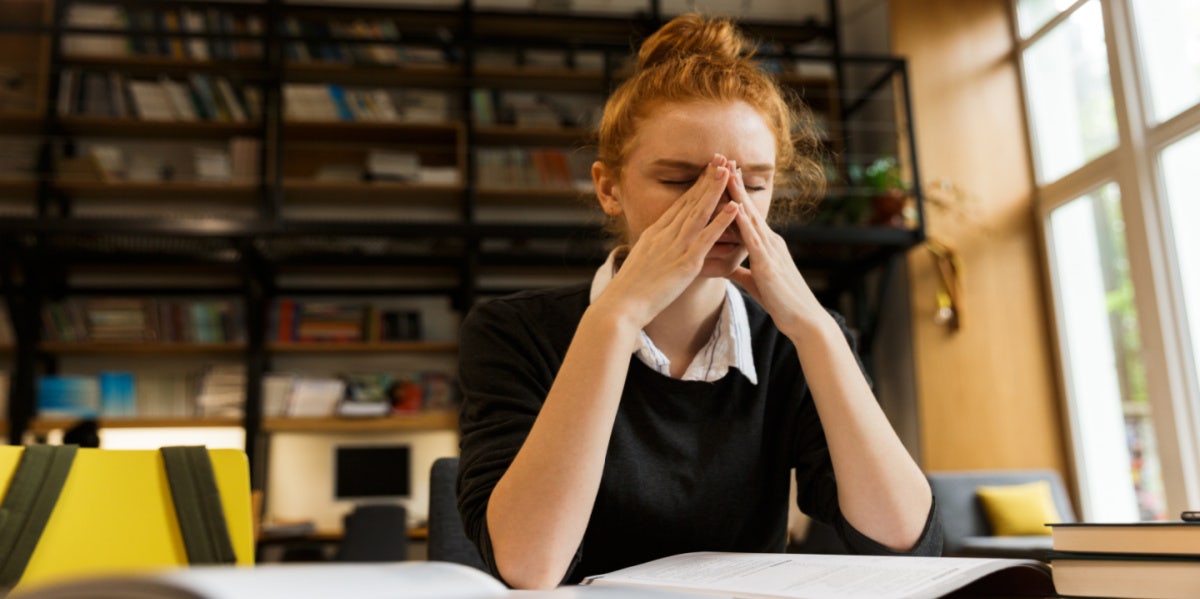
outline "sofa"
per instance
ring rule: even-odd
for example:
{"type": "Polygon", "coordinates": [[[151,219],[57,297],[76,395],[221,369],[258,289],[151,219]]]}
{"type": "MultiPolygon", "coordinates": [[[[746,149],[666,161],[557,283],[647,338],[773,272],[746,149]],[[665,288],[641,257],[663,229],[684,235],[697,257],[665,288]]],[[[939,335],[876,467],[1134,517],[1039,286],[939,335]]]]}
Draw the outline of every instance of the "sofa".
{"type": "Polygon", "coordinates": [[[1054,470],[981,470],[976,471],[951,471],[931,473],[927,476],[938,505],[944,532],[943,554],[949,556],[1025,558],[1045,560],[1052,547],[1052,539],[1050,535],[1005,536],[995,535],[977,493],[980,486],[1002,486],[1017,485],[1045,480],[1049,485],[1053,502],[1062,522],[1076,522],[1075,513],[1060,475],[1054,470]]]}

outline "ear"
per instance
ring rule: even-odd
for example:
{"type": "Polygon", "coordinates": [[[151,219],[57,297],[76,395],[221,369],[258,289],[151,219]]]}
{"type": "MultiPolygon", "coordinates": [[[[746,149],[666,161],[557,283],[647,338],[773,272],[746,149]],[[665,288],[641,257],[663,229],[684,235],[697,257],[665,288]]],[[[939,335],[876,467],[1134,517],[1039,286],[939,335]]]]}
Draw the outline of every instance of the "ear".
{"type": "Polygon", "coordinates": [[[618,217],[624,212],[618,197],[619,195],[618,183],[613,173],[609,171],[601,161],[595,161],[592,166],[591,173],[596,193],[603,211],[611,217],[618,217]]]}

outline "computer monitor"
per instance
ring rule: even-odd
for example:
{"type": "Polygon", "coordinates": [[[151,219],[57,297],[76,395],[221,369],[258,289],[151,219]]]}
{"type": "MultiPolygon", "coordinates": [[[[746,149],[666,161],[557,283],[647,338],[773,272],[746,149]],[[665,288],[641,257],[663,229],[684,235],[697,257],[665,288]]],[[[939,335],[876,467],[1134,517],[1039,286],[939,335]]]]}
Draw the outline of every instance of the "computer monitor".
{"type": "Polygon", "coordinates": [[[411,454],[409,444],[389,445],[344,445],[335,447],[334,472],[334,498],[338,500],[382,500],[407,498],[410,494],[411,454]]]}

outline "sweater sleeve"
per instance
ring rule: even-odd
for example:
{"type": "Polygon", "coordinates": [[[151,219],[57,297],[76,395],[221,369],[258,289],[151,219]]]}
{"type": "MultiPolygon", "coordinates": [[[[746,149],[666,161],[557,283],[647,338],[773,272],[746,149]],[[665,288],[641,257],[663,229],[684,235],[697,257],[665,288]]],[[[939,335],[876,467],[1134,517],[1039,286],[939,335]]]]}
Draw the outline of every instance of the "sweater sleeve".
{"type": "MultiPolygon", "coordinates": [[[[942,550],[942,529],[935,502],[930,506],[922,533],[910,550],[897,552],[879,543],[855,529],[843,516],[838,500],[837,483],[825,435],[808,384],[799,376],[793,393],[799,400],[795,441],[796,460],[795,474],[798,491],[797,501],[800,510],[814,519],[832,526],[847,552],[855,554],[938,556],[942,550]]],[[[866,377],[865,368],[857,352],[855,336],[838,313],[832,313],[866,377]]],[[[797,359],[793,353],[790,359],[797,359]]]]}
{"type": "MultiPolygon", "coordinates": [[[[557,372],[559,358],[551,343],[517,310],[507,303],[494,301],[477,305],[464,320],[460,333],[459,378],[462,394],[460,418],[460,465],[458,475],[458,505],[466,534],[476,545],[484,562],[493,575],[502,579],[496,564],[486,522],[487,506],[494,487],[509,467],[530,431],[557,372]]],[[[572,568],[579,557],[577,552],[572,568]]]]}

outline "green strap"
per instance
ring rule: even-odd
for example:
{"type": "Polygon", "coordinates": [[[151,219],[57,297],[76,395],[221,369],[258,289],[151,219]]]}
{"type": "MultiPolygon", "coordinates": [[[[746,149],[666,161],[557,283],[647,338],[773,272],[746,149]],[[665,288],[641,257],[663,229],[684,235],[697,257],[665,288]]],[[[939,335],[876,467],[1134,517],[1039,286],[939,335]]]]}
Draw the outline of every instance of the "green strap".
{"type": "Polygon", "coordinates": [[[163,459],[175,509],[189,564],[236,564],[236,558],[229,535],[220,495],[207,449],[202,446],[177,446],[160,448],[163,459]]]}
{"type": "Polygon", "coordinates": [[[78,448],[74,445],[58,446],[34,445],[25,447],[4,499],[0,506],[0,589],[12,588],[20,580],[54,508],[69,473],[78,448]]]}

